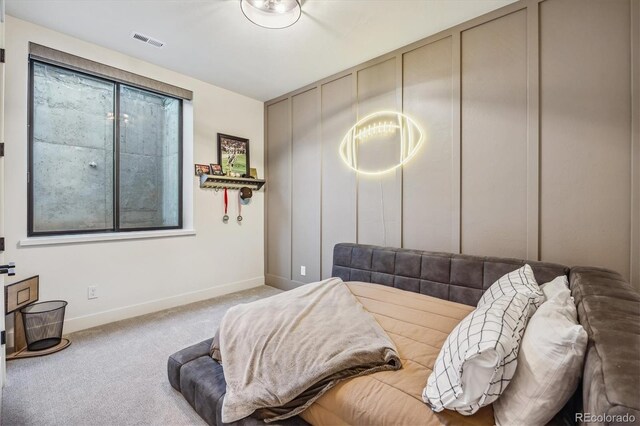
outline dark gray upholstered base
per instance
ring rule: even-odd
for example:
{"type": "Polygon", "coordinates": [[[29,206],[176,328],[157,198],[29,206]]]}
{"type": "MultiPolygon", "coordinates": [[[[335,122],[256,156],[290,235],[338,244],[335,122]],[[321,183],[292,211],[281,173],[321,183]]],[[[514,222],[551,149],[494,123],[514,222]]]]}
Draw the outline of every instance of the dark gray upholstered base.
{"type": "MultiPolygon", "coordinates": [[[[232,424],[222,422],[221,412],[223,399],[226,392],[226,383],[223,372],[223,367],[209,356],[209,350],[213,339],[209,339],[186,348],[170,356],[168,362],[168,375],[170,383],[177,391],[181,392],[184,397],[199,415],[210,425],[257,426],[266,424],[261,420],[248,417],[232,424]]],[[[283,421],[271,423],[275,425],[296,426],[309,425],[299,417],[294,417],[283,421]]]]}
{"type": "Polygon", "coordinates": [[[605,424],[629,424],[640,425],[640,291],[630,286],[617,272],[596,268],[576,267],[571,269],[570,286],[577,308],[579,321],[585,329],[589,337],[583,373],[582,396],[583,411],[594,414],[607,414],[611,416],[632,416],[636,421],[623,420],[618,422],[613,419],[605,424]]]}
{"type": "Polygon", "coordinates": [[[332,276],[341,278],[345,281],[357,281],[377,283],[460,303],[475,306],[486,289],[502,276],[528,263],[532,268],[537,281],[541,283],[547,282],[560,275],[569,276],[569,268],[558,264],[506,258],[484,257],[363,245],[343,243],[335,246],[332,276]]]}
{"type": "MultiPolygon", "coordinates": [[[[560,275],[567,275],[578,310],[578,319],[587,331],[589,338],[582,383],[576,395],[550,423],[554,425],[570,425],[576,422],[576,413],[587,412],[593,415],[634,415],[636,424],[640,425],[640,293],[629,285],[618,273],[602,269],[578,267],[570,269],[563,265],[514,259],[472,256],[352,244],[337,244],[334,249],[333,275],[347,281],[361,281],[381,284],[474,306],[488,287],[503,275],[529,262],[539,283],[545,283],[560,275]]],[[[222,366],[209,357],[210,339],[176,353],[169,358],[168,367],[169,380],[174,388],[181,392],[202,418],[212,425],[221,425],[221,409],[226,387],[222,366]]],[[[253,425],[264,424],[261,420],[246,417],[235,425],[253,425]]],[[[288,425],[307,425],[302,419],[296,417],[281,423],[288,425]]]]}

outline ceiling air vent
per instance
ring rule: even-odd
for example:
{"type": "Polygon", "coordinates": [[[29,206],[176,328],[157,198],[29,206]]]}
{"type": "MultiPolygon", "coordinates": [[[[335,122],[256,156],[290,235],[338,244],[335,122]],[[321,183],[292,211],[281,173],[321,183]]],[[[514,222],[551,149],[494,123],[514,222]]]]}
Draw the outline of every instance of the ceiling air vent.
{"type": "Polygon", "coordinates": [[[164,46],[164,42],[154,39],[149,39],[147,42],[147,43],[152,45],[153,46],[160,48],[164,46]]]}
{"type": "Polygon", "coordinates": [[[151,37],[145,35],[138,32],[133,32],[131,35],[132,38],[142,42],[153,46],[157,48],[162,48],[165,44],[165,43],[159,40],[151,38],[151,37]]]}

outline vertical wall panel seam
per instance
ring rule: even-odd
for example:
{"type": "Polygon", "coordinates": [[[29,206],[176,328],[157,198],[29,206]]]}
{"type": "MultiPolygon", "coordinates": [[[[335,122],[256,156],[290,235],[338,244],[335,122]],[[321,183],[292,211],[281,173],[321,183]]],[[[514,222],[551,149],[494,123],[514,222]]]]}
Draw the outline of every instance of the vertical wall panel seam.
{"type": "MultiPolygon", "coordinates": [[[[404,113],[404,99],[403,92],[404,88],[403,69],[403,63],[404,53],[398,53],[395,58],[396,64],[396,99],[397,106],[402,113],[404,113]]],[[[399,205],[400,247],[404,247],[404,164],[399,168],[400,180],[400,198],[399,205]]],[[[404,153],[401,152],[401,161],[402,161],[404,153]]]]}
{"type": "MultiPolygon", "coordinates": [[[[352,92],[352,112],[355,116],[355,122],[357,122],[359,118],[359,94],[358,85],[359,75],[359,71],[353,71],[352,92]]],[[[359,174],[355,173],[355,240],[356,243],[359,243],[359,174]]]]}
{"type": "Polygon", "coordinates": [[[289,258],[290,267],[288,280],[293,281],[294,276],[293,271],[293,229],[293,155],[293,96],[288,98],[289,128],[289,160],[289,189],[290,191],[289,208],[290,247],[289,258]]]}
{"type": "Polygon", "coordinates": [[[631,233],[630,244],[630,281],[636,288],[640,287],[640,0],[630,0],[631,18],[630,33],[631,41],[630,45],[631,63],[631,154],[631,218],[630,229],[631,233]]]}
{"type": "MultiPolygon", "coordinates": [[[[268,233],[269,229],[268,224],[268,201],[269,193],[268,188],[265,188],[264,195],[264,206],[263,219],[264,223],[263,238],[263,247],[264,253],[263,253],[265,284],[267,284],[267,276],[269,275],[268,252],[268,244],[269,238],[268,233]]],[[[269,140],[268,125],[268,107],[265,103],[263,115],[264,141],[263,154],[264,152],[263,175],[265,180],[267,183],[269,178],[268,173],[269,168],[268,149],[269,140]]],[[[221,159],[217,160],[222,164],[221,159]]]]}
{"type": "Polygon", "coordinates": [[[323,272],[323,246],[322,242],[323,238],[323,222],[322,218],[323,192],[323,158],[324,150],[323,130],[322,107],[322,85],[318,84],[316,87],[317,93],[317,113],[318,121],[317,135],[319,146],[319,162],[320,160],[319,169],[319,189],[320,201],[318,206],[319,212],[319,238],[318,242],[319,256],[318,270],[319,274],[319,280],[322,280],[323,272]]]}
{"type": "Polygon", "coordinates": [[[462,220],[461,222],[462,210],[462,160],[461,156],[462,148],[462,119],[461,115],[462,107],[462,86],[461,82],[462,74],[462,31],[457,31],[452,34],[452,95],[452,160],[451,158],[452,174],[452,220],[451,251],[455,253],[461,253],[462,220]]]}
{"type": "Polygon", "coordinates": [[[540,74],[539,69],[540,59],[539,16],[538,3],[531,3],[525,10],[527,15],[526,22],[527,41],[526,45],[527,53],[527,226],[526,230],[527,236],[527,259],[534,260],[539,260],[540,256],[540,105],[540,74]]]}

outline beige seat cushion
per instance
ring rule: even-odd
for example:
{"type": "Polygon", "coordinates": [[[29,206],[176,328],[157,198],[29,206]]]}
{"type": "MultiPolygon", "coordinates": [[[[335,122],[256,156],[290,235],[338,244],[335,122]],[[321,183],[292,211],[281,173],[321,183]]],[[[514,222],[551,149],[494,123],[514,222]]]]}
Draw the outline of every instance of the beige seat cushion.
{"type": "Polygon", "coordinates": [[[337,425],[341,424],[364,425],[494,425],[492,406],[481,408],[475,415],[466,417],[450,410],[434,413],[422,400],[421,395],[441,347],[450,332],[474,307],[380,285],[365,283],[351,282],[347,284],[352,292],[369,312],[371,312],[396,345],[404,367],[398,371],[377,373],[348,380],[338,385],[325,394],[300,416],[313,425],[337,425]]]}

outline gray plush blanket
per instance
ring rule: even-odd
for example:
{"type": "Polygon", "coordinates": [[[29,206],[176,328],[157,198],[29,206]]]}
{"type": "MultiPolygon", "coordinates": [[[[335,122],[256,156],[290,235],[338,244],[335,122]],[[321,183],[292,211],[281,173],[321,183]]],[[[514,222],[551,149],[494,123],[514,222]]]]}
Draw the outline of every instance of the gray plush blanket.
{"type": "Polygon", "coordinates": [[[364,309],[341,280],[334,278],[305,286],[265,299],[233,307],[225,314],[212,347],[212,357],[223,364],[227,388],[222,409],[222,421],[230,423],[253,414],[269,422],[291,417],[303,411],[325,392],[342,380],[383,370],[395,370],[402,367],[394,344],[371,314],[364,309]]]}

